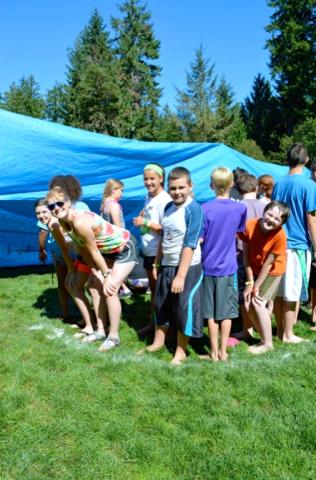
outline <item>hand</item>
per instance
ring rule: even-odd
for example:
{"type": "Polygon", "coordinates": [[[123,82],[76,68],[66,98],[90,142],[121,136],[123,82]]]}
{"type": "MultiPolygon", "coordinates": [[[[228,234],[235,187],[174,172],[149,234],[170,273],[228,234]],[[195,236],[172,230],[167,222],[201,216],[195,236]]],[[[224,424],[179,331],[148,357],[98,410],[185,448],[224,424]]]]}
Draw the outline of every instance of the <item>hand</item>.
{"type": "Polygon", "coordinates": [[[106,297],[110,297],[114,295],[118,292],[119,287],[113,281],[110,274],[105,279],[104,277],[103,290],[104,294],[106,297]]]}
{"type": "Polygon", "coordinates": [[[250,304],[252,296],[252,292],[253,284],[251,284],[246,286],[243,293],[244,301],[244,306],[247,312],[248,311],[249,311],[250,304]]]}
{"type": "Polygon", "coordinates": [[[45,249],[40,249],[39,252],[39,259],[41,262],[45,262],[47,259],[47,253],[45,249]]]}
{"type": "Polygon", "coordinates": [[[263,298],[259,296],[259,288],[257,287],[253,287],[252,292],[252,302],[254,305],[261,306],[263,301],[263,298]]]}
{"type": "Polygon", "coordinates": [[[185,281],[184,279],[176,276],[172,281],[171,290],[172,293],[177,294],[182,293],[184,289],[184,285],[185,281]]]}
{"type": "Polygon", "coordinates": [[[144,224],[144,217],[140,216],[136,217],[133,218],[133,223],[134,225],[140,227],[138,226],[143,226],[144,224]]]}
{"type": "Polygon", "coordinates": [[[158,267],[154,266],[152,268],[152,275],[154,280],[157,281],[158,275],[157,268],[158,267]]]}

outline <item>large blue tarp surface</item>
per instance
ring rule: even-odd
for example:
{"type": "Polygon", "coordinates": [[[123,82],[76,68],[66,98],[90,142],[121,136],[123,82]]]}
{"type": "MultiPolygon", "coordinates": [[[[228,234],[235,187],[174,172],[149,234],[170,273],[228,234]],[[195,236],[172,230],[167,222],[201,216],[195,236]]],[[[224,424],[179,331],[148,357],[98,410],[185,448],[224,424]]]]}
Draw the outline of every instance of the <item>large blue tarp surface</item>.
{"type": "Polygon", "coordinates": [[[144,166],[150,162],[157,162],[165,166],[167,172],[176,166],[184,166],[192,172],[195,198],[202,203],[213,196],[209,187],[210,171],[219,166],[225,166],[233,170],[237,167],[243,168],[255,175],[270,174],[276,179],[287,172],[287,168],[255,160],[222,144],[196,143],[169,143],[147,142],[117,138],[73,128],[0,110],[0,213],[1,217],[0,254],[0,267],[9,266],[34,265],[38,263],[37,229],[34,214],[34,200],[45,196],[50,179],[55,175],[72,174],[79,179],[83,188],[83,200],[88,203],[91,209],[98,212],[104,184],[110,178],[120,178],[125,184],[124,198],[122,202],[128,229],[131,225],[132,217],[140,211],[146,194],[142,178],[144,166]]]}

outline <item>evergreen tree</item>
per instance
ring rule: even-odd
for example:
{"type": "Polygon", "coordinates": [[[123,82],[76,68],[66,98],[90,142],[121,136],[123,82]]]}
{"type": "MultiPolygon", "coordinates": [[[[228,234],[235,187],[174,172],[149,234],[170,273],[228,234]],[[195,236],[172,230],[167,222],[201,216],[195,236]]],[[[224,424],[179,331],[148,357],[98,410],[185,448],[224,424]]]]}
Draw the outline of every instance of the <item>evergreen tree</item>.
{"type": "Polygon", "coordinates": [[[266,42],[270,53],[270,65],[272,77],[275,81],[276,90],[279,98],[284,126],[284,131],[287,135],[291,135],[295,126],[303,121],[308,116],[313,116],[316,109],[316,5],[315,0],[269,0],[268,5],[274,9],[271,19],[271,23],[265,29],[271,34],[271,38],[266,42]]]}
{"type": "Polygon", "coordinates": [[[180,120],[176,114],[172,112],[168,106],[165,106],[162,113],[158,117],[157,121],[155,122],[154,129],[154,140],[162,142],[180,142],[183,140],[182,135],[181,124],[180,120]]]}
{"type": "Polygon", "coordinates": [[[64,84],[56,83],[52,89],[47,92],[46,99],[46,118],[51,121],[58,123],[64,123],[67,113],[66,104],[67,98],[66,91],[66,87],[64,84]]]}
{"type": "Polygon", "coordinates": [[[216,94],[216,85],[215,64],[210,65],[209,59],[205,58],[202,44],[196,51],[194,60],[190,63],[190,71],[186,72],[186,88],[183,90],[177,89],[177,114],[181,121],[182,125],[184,139],[187,141],[202,142],[211,141],[214,132],[216,120],[213,110],[215,106],[216,94]]]}
{"type": "MultiPolygon", "coordinates": [[[[59,112],[65,111],[64,122],[70,125],[94,131],[115,135],[117,131],[116,120],[118,108],[118,99],[119,93],[117,85],[117,71],[116,64],[110,44],[109,36],[105,29],[102,18],[96,9],[91,16],[88,24],[79,35],[74,47],[69,53],[69,62],[65,90],[60,107],[59,112]]],[[[53,97],[60,94],[60,92],[49,92],[53,97]]]]}
{"type": "Polygon", "coordinates": [[[40,93],[40,88],[33,75],[30,75],[28,78],[22,77],[17,85],[14,81],[9,88],[1,97],[0,107],[9,111],[26,115],[36,118],[43,118],[45,109],[45,101],[43,97],[40,93]]]}
{"type": "Polygon", "coordinates": [[[223,76],[215,92],[215,128],[214,137],[212,141],[221,142],[228,144],[231,142],[230,135],[237,125],[238,123],[238,130],[240,125],[240,119],[239,108],[234,101],[234,93],[231,86],[223,76]]]}
{"type": "Polygon", "coordinates": [[[146,5],[141,5],[138,0],[126,0],[119,8],[123,18],[112,18],[112,25],[115,35],[114,45],[119,65],[119,84],[120,90],[119,123],[120,136],[130,138],[149,139],[153,138],[153,127],[158,115],[157,109],[161,94],[161,90],[158,85],[157,77],[160,75],[161,69],[155,62],[159,57],[160,42],[155,37],[152,24],[150,23],[151,15],[146,9],[146,5]]]}
{"type": "Polygon", "coordinates": [[[245,100],[241,108],[241,114],[246,126],[248,137],[254,140],[265,153],[276,150],[278,146],[278,124],[279,114],[276,100],[271,93],[270,83],[259,73],[254,80],[251,93],[245,100]]]}

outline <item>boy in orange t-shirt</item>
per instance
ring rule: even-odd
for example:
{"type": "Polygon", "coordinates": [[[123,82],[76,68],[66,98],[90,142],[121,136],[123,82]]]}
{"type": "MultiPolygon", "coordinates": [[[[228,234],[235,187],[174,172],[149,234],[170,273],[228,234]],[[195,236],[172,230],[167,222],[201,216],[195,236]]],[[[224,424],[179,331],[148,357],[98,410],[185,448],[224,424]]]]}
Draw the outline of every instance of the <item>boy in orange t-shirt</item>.
{"type": "Polygon", "coordinates": [[[250,318],[261,337],[262,341],[257,345],[249,347],[249,351],[254,354],[260,354],[273,349],[272,334],[271,315],[267,307],[268,301],[273,300],[277,292],[281,278],[286,269],[286,234],[282,227],[289,215],[289,208],[283,202],[273,201],[265,207],[262,219],[254,219],[248,220],[245,233],[240,233],[238,236],[243,242],[244,261],[246,274],[246,287],[244,291],[244,304],[250,318]]]}

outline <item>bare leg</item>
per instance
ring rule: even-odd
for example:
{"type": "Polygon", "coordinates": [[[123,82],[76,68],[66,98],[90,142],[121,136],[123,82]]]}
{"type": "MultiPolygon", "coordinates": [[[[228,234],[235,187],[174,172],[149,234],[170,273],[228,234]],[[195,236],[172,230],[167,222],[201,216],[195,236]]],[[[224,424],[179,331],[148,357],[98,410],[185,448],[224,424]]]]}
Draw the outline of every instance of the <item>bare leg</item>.
{"type": "Polygon", "coordinates": [[[186,360],[186,349],[188,345],[190,337],[184,335],[182,332],[178,331],[177,338],[177,347],[173,358],[171,362],[171,364],[175,365],[179,365],[184,361],[186,360]]]}
{"type": "Polygon", "coordinates": [[[90,275],[88,282],[88,287],[92,298],[94,310],[96,318],[97,324],[97,332],[102,335],[105,335],[105,327],[107,323],[107,308],[105,299],[103,294],[102,287],[102,279],[100,279],[95,275],[90,275]]]}
{"type": "Polygon", "coordinates": [[[153,343],[146,348],[146,351],[150,352],[154,352],[164,347],[167,331],[168,329],[165,327],[160,327],[160,326],[156,328],[155,335],[153,343]]]}
{"type": "MultiPolygon", "coordinates": [[[[312,288],[311,291],[311,299],[312,317],[312,323],[316,324],[316,288],[312,288]]],[[[316,330],[316,328],[312,327],[312,330],[316,330]]]]}
{"type": "Polygon", "coordinates": [[[86,333],[92,333],[94,329],[94,317],[88,300],[84,292],[84,288],[89,276],[89,274],[77,271],[74,273],[75,277],[75,285],[71,288],[67,283],[67,288],[69,292],[72,296],[78,308],[85,323],[85,327],[82,331],[86,333]]]}
{"type": "Polygon", "coordinates": [[[221,345],[219,354],[218,356],[221,361],[226,361],[228,357],[227,350],[227,342],[230,334],[231,328],[231,323],[232,323],[231,319],[225,319],[220,322],[221,341],[221,345]]]}
{"type": "Polygon", "coordinates": [[[284,331],[284,299],[281,297],[276,297],[274,301],[274,313],[276,321],[277,327],[277,334],[278,338],[282,340],[284,331]]]}
{"type": "Polygon", "coordinates": [[[55,264],[55,269],[57,277],[58,287],[58,295],[61,308],[63,317],[65,318],[69,316],[69,307],[68,303],[69,303],[70,296],[65,285],[65,281],[68,271],[67,267],[65,265],[55,264]]]}
{"type": "Polygon", "coordinates": [[[282,339],[284,343],[300,343],[306,340],[295,335],[293,329],[297,317],[298,307],[299,302],[292,302],[284,301],[284,331],[282,339]]]}
{"type": "Polygon", "coordinates": [[[208,319],[208,328],[210,340],[211,355],[210,355],[212,360],[217,361],[219,360],[218,349],[218,338],[219,326],[217,322],[216,323],[214,319],[208,319]]]}
{"type": "Polygon", "coordinates": [[[152,270],[146,270],[149,284],[149,286],[151,293],[150,311],[148,316],[149,320],[148,324],[137,332],[141,336],[142,336],[146,335],[154,330],[154,299],[155,295],[156,281],[153,277],[152,270]]]}
{"type": "Polygon", "coordinates": [[[271,318],[268,309],[266,308],[265,301],[259,303],[261,305],[252,303],[251,308],[254,317],[256,317],[256,321],[258,324],[259,330],[262,340],[261,345],[256,345],[249,347],[249,351],[254,354],[264,353],[268,351],[273,349],[272,334],[272,329],[271,318]]]}
{"type": "MultiPolygon", "coordinates": [[[[106,302],[107,306],[110,325],[109,337],[119,338],[119,326],[121,314],[121,303],[119,298],[118,293],[114,295],[106,298],[106,302]]],[[[133,269],[135,264],[134,262],[124,263],[119,263],[115,262],[112,269],[111,273],[112,281],[116,284],[117,288],[117,292],[122,284],[126,278],[133,269]]]]}

